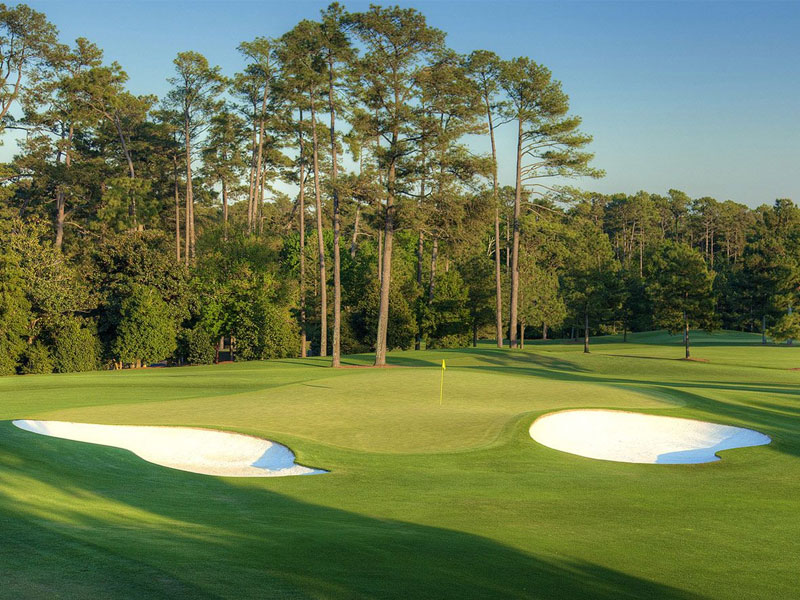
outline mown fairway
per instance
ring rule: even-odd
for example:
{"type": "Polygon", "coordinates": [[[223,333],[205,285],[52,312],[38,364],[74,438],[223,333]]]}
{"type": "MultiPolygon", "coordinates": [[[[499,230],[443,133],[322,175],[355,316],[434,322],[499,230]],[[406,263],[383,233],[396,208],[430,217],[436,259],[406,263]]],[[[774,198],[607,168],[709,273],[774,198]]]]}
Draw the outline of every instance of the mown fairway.
{"type": "MultiPolygon", "coordinates": [[[[394,353],[388,361],[398,368],[330,370],[324,358],[169,369],[1,378],[0,396],[0,598],[583,598],[796,598],[800,537],[800,375],[800,350],[758,345],[760,337],[741,334],[694,335],[694,355],[709,362],[683,362],[679,337],[639,333],[626,345],[617,338],[602,339],[584,356],[579,345],[552,343],[531,345],[521,352],[498,351],[487,345],[471,350],[394,353]],[[773,437],[772,445],[724,452],[721,462],[702,465],[636,465],[590,460],[541,447],[528,437],[528,427],[538,414],[569,407],[622,408],[754,428],[773,437]],[[327,475],[265,479],[223,479],[170,470],[146,463],[126,451],[38,436],[13,428],[11,418],[36,418],[100,423],[204,426],[254,434],[290,445],[303,464],[331,470],[327,475]],[[440,359],[447,359],[444,405],[438,405],[440,359]]],[[[344,359],[350,365],[370,363],[365,356],[344,359]]]]}

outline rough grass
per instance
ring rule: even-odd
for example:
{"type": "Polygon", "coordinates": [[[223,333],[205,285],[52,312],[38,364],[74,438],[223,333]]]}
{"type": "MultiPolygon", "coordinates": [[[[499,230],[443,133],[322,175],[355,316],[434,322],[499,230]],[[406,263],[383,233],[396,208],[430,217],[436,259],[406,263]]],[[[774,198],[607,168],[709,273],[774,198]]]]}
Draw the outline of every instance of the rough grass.
{"type": "MultiPolygon", "coordinates": [[[[0,388],[0,596],[12,598],[583,598],[796,598],[796,565],[800,550],[800,371],[800,352],[788,347],[761,346],[758,335],[693,333],[694,355],[709,362],[682,362],[681,337],[655,333],[593,339],[592,354],[584,355],[580,345],[552,342],[529,345],[525,351],[498,351],[488,344],[470,350],[393,353],[390,362],[403,368],[329,370],[322,358],[173,369],[1,378],[0,388]],[[724,452],[721,462],[702,465],[633,465],[591,460],[544,448],[528,438],[527,427],[541,413],[568,407],[623,408],[755,428],[773,437],[772,445],[724,452]],[[289,444],[301,463],[332,470],[327,475],[270,479],[225,479],[179,472],[145,463],[126,451],[37,436],[12,427],[13,418],[40,418],[103,423],[205,426],[255,434],[289,444]],[[447,359],[444,403],[439,406],[440,359],[447,359]]],[[[346,364],[369,364],[368,356],[352,356],[346,364]]]]}

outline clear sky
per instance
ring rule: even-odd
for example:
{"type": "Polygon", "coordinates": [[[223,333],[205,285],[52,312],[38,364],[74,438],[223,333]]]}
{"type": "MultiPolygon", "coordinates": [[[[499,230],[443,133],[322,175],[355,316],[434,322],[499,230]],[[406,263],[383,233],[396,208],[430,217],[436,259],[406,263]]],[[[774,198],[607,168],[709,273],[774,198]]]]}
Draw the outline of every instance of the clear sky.
{"type": "MultiPolygon", "coordinates": [[[[572,111],[584,118],[584,130],[594,136],[595,165],[608,171],[605,179],[577,181],[578,186],[609,193],[645,190],[659,194],[676,187],[691,195],[730,199],[754,206],[784,197],[800,200],[800,2],[538,2],[471,0],[430,0],[397,3],[422,10],[430,24],[447,32],[449,45],[463,54],[477,48],[490,49],[505,58],[525,55],[549,67],[571,98],[572,111]]],[[[303,18],[316,18],[328,1],[122,1],[28,0],[29,5],[45,14],[59,28],[63,42],[83,35],[103,48],[108,61],[117,60],[130,75],[130,88],[136,93],[164,94],[176,52],[196,49],[230,75],[243,66],[235,46],[260,35],[279,36],[303,18]]],[[[510,130],[500,135],[501,180],[513,185],[514,141],[510,130]]],[[[367,9],[368,2],[341,2],[350,10],[367,9]]]]}

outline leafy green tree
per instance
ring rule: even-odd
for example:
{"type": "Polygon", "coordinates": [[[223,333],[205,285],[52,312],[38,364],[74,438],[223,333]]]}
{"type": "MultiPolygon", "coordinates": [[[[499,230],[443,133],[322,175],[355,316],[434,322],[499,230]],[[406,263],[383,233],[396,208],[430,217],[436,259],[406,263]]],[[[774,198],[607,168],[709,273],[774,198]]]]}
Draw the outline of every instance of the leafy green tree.
{"type": "Polygon", "coordinates": [[[702,255],[685,243],[666,241],[653,251],[648,267],[649,284],[648,291],[653,303],[655,322],[673,333],[682,330],[684,334],[685,358],[690,358],[690,341],[689,330],[691,325],[708,329],[712,329],[714,307],[712,289],[714,274],[708,270],[702,255]]]}
{"type": "Polygon", "coordinates": [[[502,348],[503,344],[502,291],[500,239],[500,204],[498,178],[498,166],[495,137],[495,120],[502,108],[502,102],[498,100],[501,60],[495,53],[484,50],[476,50],[469,55],[466,66],[467,71],[476,83],[486,112],[488,129],[491,146],[491,165],[494,207],[494,222],[495,304],[496,343],[498,348],[502,348]]]}
{"type": "Polygon", "coordinates": [[[333,241],[333,283],[334,291],[332,347],[332,367],[339,367],[341,363],[341,328],[342,324],[341,309],[341,262],[340,241],[341,227],[340,192],[338,178],[338,144],[336,130],[337,108],[341,106],[337,96],[337,87],[341,85],[343,71],[348,68],[355,55],[346,30],[346,17],[343,8],[335,2],[323,11],[320,29],[322,58],[327,68],[328,82],[327,91],[330,120],[331,165],[329,182],[331,190],[333,241]]]}
{"type": "Polygon", "coordinates": [[[47,346],[39,340],[27,345],[22,354],[19,370],[20,374],[45,374],[52,373],[54,368],[53,360],[50,352],[47,346]]]}
{"type": "Polygon", "coordinates": [[[3,132],[10,108],[24,90],[25,84],[36,69],[42,67],[50,57],[57,44],[57,31],[54,25],[48,22],[45,15],[32,9],[23,3],[10,7],[3,3],[0,6],[0,133],[3,132]]]}
{"type": "Polygon", "coordinates": [[[121,302],[120,319],[111,349],[113,357],[120,363],[128,363],[137,368],[166,359],[174,353],[177,347],[175,323],[169,314],[166,304],[157,289],[139,284],[134,284],[131,288],[129,296],[121,302]]]}
{"type": "Polygon", "coordinates": [[[414,133],[409,127],[413,122],[417,75],[426,65],[426,59],[443,47],[444,33],[427,25],[424,16],[416,10],[397,7],[384,8],[373,5],[368,11],[351,15],[350,20],[354,31],[366,48],[365,53],[357,66],[368,114],[375,114],[370,127],[375,137],[384,137],[388,142],[388,147],[380,149],[378,156],[385,188],[381,267],[380,272],[381,281],[375,350],[375,366],[385,366],[389,322],[392,258],[397,209],[403,187],[403,159],[415,149],[414,133]]]}
{"type": "Polygon", "coordinates": [[[578,130],[581,123],[580,117],[568,116],[569,104],[560,82],[553,79],[550,70],[524,56],[502,63],[500,83],[508,99],[505,111],[506,118],[517,121],[516,175],[511,266],[510,331],[510,347],[517,348],[517,336],[519,293],[519,238],[523,187],[548,187],[537,181],[545,178],[582,176],[601,177],[603,172],[588,166],[594,155],[581,150],[593,139],[578,130]]]}
{"type": "Polygon", "coordinates": [[[179,337],[179,355],[184,357],[186,363],[194,365],[206,364],[210,364],[214,362],[216,353],[211,336],[207,333],[202,325],[198,324],[192,328],[183,330],[179,337]]]}
{"type": "Polygon", "coordinates": [[[14,373],[18,364],[19,358],[26,345],[24,336],[27,332],[30,318],[30,305],[26,297],[23,285],[23,273],[18,264],[18,257],[0,248],[0,375],[6,375],[14,373]]]}
{"type": "Polygon", "coordinates": [[[167,79],[173,87],[166,96],[166,106],[181,114],[183,139],[185,152],[186,182],[186,221],[185,225],[186,239],[184,254],[187,266],[195,257],[196,234],[195,227],[192,167],[194,157],[194,142],[208,126],[211,117],[218,111],[220,104],[217,98],[225,88],[226,82],[218,66],[212,67],[204,56],[196,52],[179,52],[174,61],[176,75],[167,79]]]}
{"type": "Polygon", "coordinates": [[[788,303],[786,299],[797,286],[800,281],[800,274],[798,270],[797,257],[790,256],[781,240],[773,236],[761,236],[746,246],[742,260],[743,265],[740,282],[746,293],[746,298],[749,306],[758,312],[761,322],[762,344],[767,344],[767,320],[772,321],[784,312],[788,303]]]}
{"type": "Polygon", "coordinates": [[[778,320],[775,325],[767,330],[768,335],[776,341],[780,342],[785,341],[790,342],[795,339],[800,338],[800,312],[795,312],[782,315],[778,320]]]}
{"type": "Polygon", "coordinates": [[[49,336],[52,340],[51,344],[53,361],[55,371],[60,373],[92,371],[97,369],[100,363],[101,349],[100,342],[93,328],[82,320],[77,318],[68,318],[62,320],[49,336]]]}
{"type": "Polygon", "coordinates": [[[566,275],[569,291],[569,302],[576,317],[582,317],[584,333],[584,352],[589,353],[590,319],[600,320],[608,318],[617,307],[621,296],[620,292],[619,263],[615,260],[608,236],[590,221],[579,221],[572,232],[573,238],[570,242],[572,252],[569,258],[569,266],[566,275]]]}
{"type": "Polygon", "coordinates": [[[246,166],[246,159],[244,145],[246,138],[245,124],[243,120],[225,106],[223,109],[212,117],[207,141],[202,153],[204,174],[211,182],[220,184],[222,203],[222,217],[224,237],[228,236],[229,191],[239,179],[246,166]]]}

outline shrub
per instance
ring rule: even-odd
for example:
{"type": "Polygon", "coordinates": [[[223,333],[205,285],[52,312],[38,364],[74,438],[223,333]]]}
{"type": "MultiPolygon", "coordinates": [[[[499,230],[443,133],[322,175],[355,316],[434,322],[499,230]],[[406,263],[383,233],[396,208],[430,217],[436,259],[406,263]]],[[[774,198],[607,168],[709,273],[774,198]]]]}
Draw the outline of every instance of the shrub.
{"type": "Polygon", "coordinates": [[[20,373],[25,374],[39,374],[52,373],[54,368],[52,358],[48,349],[44,344],[37,340],[26,348],[22,356],[22,362],[20,366],[20,373]]]}
{"type": "Polygon", "coordinates": [[[214,362],[215,358],[215,349],[211,338],[202,326],[196,325],[191,329],[184,329],[181,338],[181,353],[188,364],[210,364],[214,362]]]}
{"type": "Polygon", "coordinates": [[[100,344],[99,340],[93,331],[87,327],[83,326],[80,320],[71,317],[53,332],[54,348],[53,355],[55,371],[60,373],[89,371],[98,369],[100,351],[100,344]]]}
{"type": "Polygon", "coordinates": [[[119,361],[135,364],[147,364],[160,361],[172,355],[177,347],[175,326],[165,302],[154,288],[137,284],[133,286],[131,295],[122,302],[120,314],[120,322],[117,328],[117,336],[112,345],[113,354],[119,361]]]}

